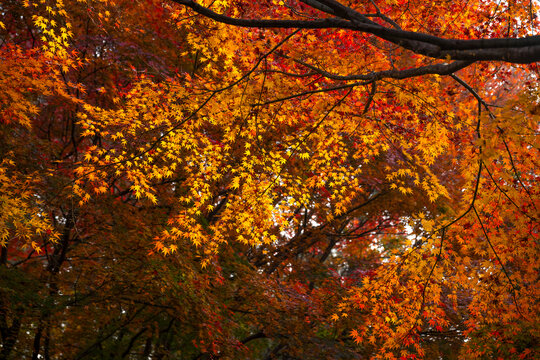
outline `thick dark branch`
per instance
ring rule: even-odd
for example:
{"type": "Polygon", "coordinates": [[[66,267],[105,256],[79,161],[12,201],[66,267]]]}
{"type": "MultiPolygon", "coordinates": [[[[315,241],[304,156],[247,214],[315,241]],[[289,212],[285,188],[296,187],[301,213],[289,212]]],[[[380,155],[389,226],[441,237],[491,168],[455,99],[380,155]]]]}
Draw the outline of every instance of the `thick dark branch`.
{"type": "Polygon", "coordinates": [[[71,238],[71,232],[75,226],[75,216],[71,210],[66,217],[66,223],[63,232],[61,240],[55,247],[54,253],[50,256],[49,260],[48,269],[51,273],[55,274],[59,272],[60,268],[66,257],[66,255],[71,238]]]}
{"type": "Polygon", "coordinates": [[[317,0],[312,2],[319,3],[331,9],[333,14],[340,18],[354,21],[358,21],[362,23],[365,23],[377,26],[379,26],[378,24],[370,20],[362,14],[356,11],[351,8],[344,5],[335,0],[317,0]]]}
{"type": "Polygon", "coordinates": [[[336,15],[333,9],[327,6],[316,0],[301,0],[301,2],[305,4],[322,12],[328,13],[328,14],[332,15],[336,15]]]}
{"type": "MultiPolygon", "coordinates": [[[[370,20],[365,16],[335,1],[316,1],[321,5],[318,10],[330,8],[329,12],[337,17],[314,20],[249,19],[243,19],[231,17],[217,13],[208,8],[202,6],[192,0],[170,0],[176,3],[190,8],[197,13],[219,22],[240,27],[263,28],[316,29],[328,28],[347,29],[371,34],[419,54],[434,58],[467,61],[502,61],[514,63],[529,63],[540,61],[540,36],[529,36],[521,38],[474,39],[470,40],[448,39],[435,36],[429,34],[385,27],[370,20]]],[[[309,6],[313,1],[305,1],[309,6]]]]}
{"type": "Polygon", "coordinates": [[[210,9],[202,6],[192,0],[170,0],[172,1],[190,8],[199,14],[219,22],[239,27],[258,28],[265,28],[310,29],[333,28],[347,28],[352,29],[354,25],[349,21],[336,18],[331,18],[316,20],[286,20],[264,19],[239,19],[216,13],[210,9]]]}

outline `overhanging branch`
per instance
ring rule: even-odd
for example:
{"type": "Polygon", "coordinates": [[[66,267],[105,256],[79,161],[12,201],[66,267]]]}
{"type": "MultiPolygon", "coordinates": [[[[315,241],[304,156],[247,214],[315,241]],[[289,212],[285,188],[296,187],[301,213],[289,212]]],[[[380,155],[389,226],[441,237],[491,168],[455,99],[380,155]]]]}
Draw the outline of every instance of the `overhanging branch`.
{"type": "Polygon", "coordinates": [[[332,28],[337,29],[343,29],[371,34],[421,55],[433,58],[475,62],[480,61],[501,61],[513,63],[530,63],[540,61],[540,36],[529,36],[521,38],[510,38],[476,39],[467,40],[443,38],[424,33],[403,30],[395,27],[389,28],[376,23],[370,20],[364,15],[336,1],[304,1],[305,4],[311,6],[315,9],[335,16],[335,17],[312,20],[255,19],[241,19],[217,13],[210,9],[200,5],[195,0],[170,0],[178,4],[189,8],[201,15],[219,22],[240,27],[261,28],[316,29],[332,28]]]}

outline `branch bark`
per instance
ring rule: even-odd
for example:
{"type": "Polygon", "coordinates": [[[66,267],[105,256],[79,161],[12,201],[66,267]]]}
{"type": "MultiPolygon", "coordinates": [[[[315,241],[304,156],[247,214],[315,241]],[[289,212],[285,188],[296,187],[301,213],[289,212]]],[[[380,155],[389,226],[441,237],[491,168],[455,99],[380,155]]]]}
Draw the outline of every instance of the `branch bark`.
{"type": "Polygon", "coordinates": [[[394,27],[386,27],[370,20],[364,15],[334,0],[320,1],[303,1],[303,3],[318,10],[334,16],[330,18],[322,18],[315,20],[252,19],[237,18],[217,13],[209,8],[202,6],[193,0],[170,0],[180,5],[190,8],[196,13],[219,22],[239,27],[258,28],[313,29],[333,28],[338,29],[344,29],[371,34],[375,36],[414,52],[431,58],[472,62],[481,61],[499,61],[525,64],[540,61],[540,36],[529,36],[521,38],[508,38],[474,39],[468,40],[444,38],[425,33],[404,30],[394,27]]]}

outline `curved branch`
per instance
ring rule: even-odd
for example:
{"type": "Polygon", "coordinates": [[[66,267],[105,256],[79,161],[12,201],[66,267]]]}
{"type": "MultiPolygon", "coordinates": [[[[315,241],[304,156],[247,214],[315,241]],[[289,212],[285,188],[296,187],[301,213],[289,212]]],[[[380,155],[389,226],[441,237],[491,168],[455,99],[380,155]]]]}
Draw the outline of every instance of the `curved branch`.
{"type": "Polygon", "coordinates": [[[309,64],[303,61],[291,58],[285,55],[280,55],[284,57],[292,59],[293,61],[306,67],[329,79],[347,81],[352,80],[371,81],[375,81],[387,78],[397,79],[398,80],[427,75],[450,75],[472,64],[470,61],[457,61],[447,64],[438,64],[422,66],[410,69],[396,70],[388,70],[356,75],[339,75],[331,73],[309,64]]]}
{"type": "MultiPolygon", "coordinates": [[[[455,39],[448,39],[424,33],[385,27],[370,20],[364,15],[333,0],[325,1],[316,1],[324,8],[330,8],[329,14],[336,14],[336,17],[313,20],[254,19],[246,19],[236,18],[217,13],[206,7],[200,5],[193,0],[170,0],[176,3],[190,8],[197,13],[218,22],[240,27],[263,28],[322,29],[326,28],[345,29],[371,34],[421,55],[433,58],[467,61],[500,61],[525,64],[540,61],[540,36],[529,36],[522,38],[473,39],[469,40],[455,39]]],[[[308,6],[312,1],[305,2],[308,6]]]]}

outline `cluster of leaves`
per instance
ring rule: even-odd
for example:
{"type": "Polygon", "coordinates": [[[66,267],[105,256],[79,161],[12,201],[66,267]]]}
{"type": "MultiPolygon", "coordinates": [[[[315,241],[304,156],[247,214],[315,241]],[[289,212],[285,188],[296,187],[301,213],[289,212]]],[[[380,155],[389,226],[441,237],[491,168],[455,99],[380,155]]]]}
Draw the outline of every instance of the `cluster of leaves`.
{"type": "Polygon", "coordinates": [[[498,358],[532,359],[538,356],[538,270],[539,212],[538,168],[540,100],[538,65],[464,61],[426,55],[414,34],[460,40],[535,35],[535,2],[515,1],[506,5],[493,1],[262,1],[4,0],[0,5],[0,221],[0,358],[90,359],[99,358],[211,359],[498,358]],[[280,25],[265,26],[276,18],[280,25]]]}

